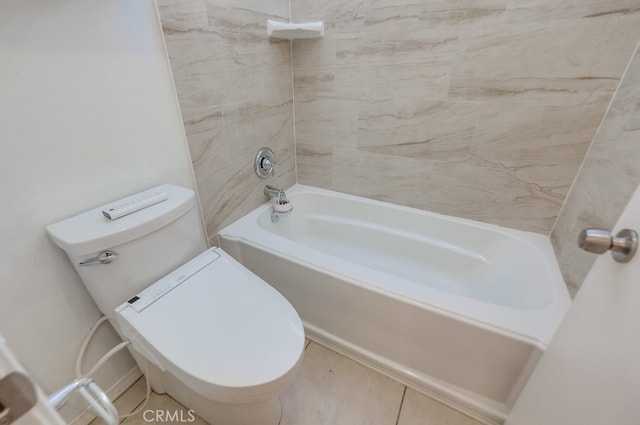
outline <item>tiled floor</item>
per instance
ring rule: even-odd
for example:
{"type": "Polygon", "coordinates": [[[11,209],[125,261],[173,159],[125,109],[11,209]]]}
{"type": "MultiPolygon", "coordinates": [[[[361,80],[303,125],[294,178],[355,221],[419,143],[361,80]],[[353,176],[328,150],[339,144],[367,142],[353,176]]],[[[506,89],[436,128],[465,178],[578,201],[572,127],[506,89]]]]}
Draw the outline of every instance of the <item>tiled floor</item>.
{"type": "MultiPolygon", "coordinates": [[[[480,425],[480,423],[399,383],[316,343],[310,342],[307,346],[303,363],[294,382],[281,396],[283,410],[282,425],[480,425]]],[[[120,413],[133,411],[145,396],[145,380],[141,379],[115,402],[120,413]]],[[[153,393],[143,411],[182,411],[182,420],[189,419],[188,410],[169,397],[153,393]]],[[[141,412],[124,420],[122,424],[139,425],[154,423],[183,423],[178,415],[178,421],[154,420],[153,414],[141,412]]],[[[192,425],[206,425],[204,421],[197,419],[192,425]]],[[[91,425],[99,425],[97,419],[91,425]]]]}

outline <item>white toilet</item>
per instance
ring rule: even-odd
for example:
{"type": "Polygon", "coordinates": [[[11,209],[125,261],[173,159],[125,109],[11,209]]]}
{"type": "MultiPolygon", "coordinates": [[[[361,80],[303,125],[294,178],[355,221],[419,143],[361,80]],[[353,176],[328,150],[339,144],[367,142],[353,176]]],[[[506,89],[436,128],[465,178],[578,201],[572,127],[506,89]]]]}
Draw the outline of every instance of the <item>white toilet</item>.
{"type": "Polygon", "coordinates": [[[279,394],[292,380],[301,361],[304,347],[304,333],[301,321],[293,307],[282,295],[219,248],[207,249],[194,192],[182,187],[165,184],[46,227],[51,239],[65,251],[98,306],[123,338],[132,342],[132,353],[156,392],[169,394],[212,425],[278,425],[281,415],[279,394]],[[133,212],[113,220],[108,219],[109,211],[133,212]]]}

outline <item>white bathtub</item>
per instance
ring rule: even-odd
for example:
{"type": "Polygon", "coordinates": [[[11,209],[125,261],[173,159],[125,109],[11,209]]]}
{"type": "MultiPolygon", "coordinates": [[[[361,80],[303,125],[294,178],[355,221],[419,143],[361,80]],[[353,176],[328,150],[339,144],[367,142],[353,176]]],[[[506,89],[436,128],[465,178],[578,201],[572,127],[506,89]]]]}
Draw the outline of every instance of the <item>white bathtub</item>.
{"type": "Polygon", "coordinates": [[[548,238],[544,236],[441,215],[297,184],[286,193],[294,205],[293,212],[275,223],[271,221],[271,204],[266,204],[225,228],[219,234],[222,247],[242,263],[276,288],[294,305],[303,320],[308,336],[487,423],[502,423],[568,307],[570,300],[548,238]]]}

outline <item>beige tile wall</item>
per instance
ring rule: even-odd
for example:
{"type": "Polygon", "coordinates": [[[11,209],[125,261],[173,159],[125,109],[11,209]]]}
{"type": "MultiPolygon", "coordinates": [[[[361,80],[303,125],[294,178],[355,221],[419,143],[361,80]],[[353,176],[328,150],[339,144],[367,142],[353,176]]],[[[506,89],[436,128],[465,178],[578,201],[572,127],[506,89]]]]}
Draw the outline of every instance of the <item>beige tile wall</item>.
{"type": "Polygon", "coordinates": [[[448,214],[546,234],[550,232],[569,189],[640,35],[640,6],[637,0],[434,0],[429,2],[414,0],[291,0],[293,20],[325,20],[326,38],[293,42],[297,174],[299,182],[448,214]]]}
{"type": "Polygon", "coordinates": [[[581,229],[589,227],[600,227],[611,231],[640,181],[640,52],[636,51],[630,63],[627,71],[604,119],[587,157],[568,196],[565,204],[554,228],[551,237],[565,280],[574,293],[580,285],[594,262],[597,256],[580,250],[577,245],[577,239],[581,229]]]}
{"type": "Polygon", "coordinates": [[[640,178],[634,163],[640,152],[633,140],[638,83],[629,72],[571,194],[566,196],[640,36],[640,3],[636,0],[443,0],[290,0],[294,20],[325,20],[326,38],[288,43],[266,39],[265,19],[289,19],[288,0],[158,0],[159,8],[209,236],[265,201],[261,189],[267,183],[288,187],[296,181],[296,163],[299,182],[425,209],[545,234],[550,232],[566,197],[567,201],[551,237],[567,282],[575,291],[591,265],[594,257],[575,249],[575,238],[581,227],[612,225],[640,178]],[[278,158],[277,177],[261,182],[252,172],[252,159],[260,146],[272,146],[278,158]],[[295,89],[295,129],[297,142],[294,147],[293,80],[295,89]]]}
{"type": "Polygon", "coordinates": [[[265,184],[287,187],[295,183],[295,157],[293,126],[293,102],[290,42],[271,42],[266,35],[266,19],[289,19],[288,0],[157,0],[170,60],[189,143],[201,203],[209,236],[215,235],[220,228],[254,209],[265,201],[262,191],[265,184]],[[253,160],[258,149],[269,145],[274,151],[277,159],[276,176],[265,180],[258,179],[253,170],[253,160]]]}

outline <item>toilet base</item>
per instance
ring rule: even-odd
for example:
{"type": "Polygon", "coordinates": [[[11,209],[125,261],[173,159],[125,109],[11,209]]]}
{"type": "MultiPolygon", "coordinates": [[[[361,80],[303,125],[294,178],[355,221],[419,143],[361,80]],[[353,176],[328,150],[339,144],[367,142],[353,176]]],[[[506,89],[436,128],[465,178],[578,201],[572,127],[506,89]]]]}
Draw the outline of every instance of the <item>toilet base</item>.
{"type": "Polygon", "coordinates": [[[194,410],[197,415],[210,425],[279,425],[282,411],[279,398],[277,396],[267,401],[258,403],[246,404],[223,404],[204,399],[196,394],[192,394],[189,398],[183,398],[179,396],[174,396],[170,390],[168,394],[172,396],[183,405],[188,406],[194,410]]]}
{"type": "Polygon", "coordinates": [[[241,404],[219,403],[203,397],[193,391],[172,375],[161,370],[141,356],[134,355],[139,364],[143,361],[152,389],[157,393],[162,394],[166,393],[210,425],[279,425],[282,411],[278,395],[268,400],[262,402],[241,404]]]}

